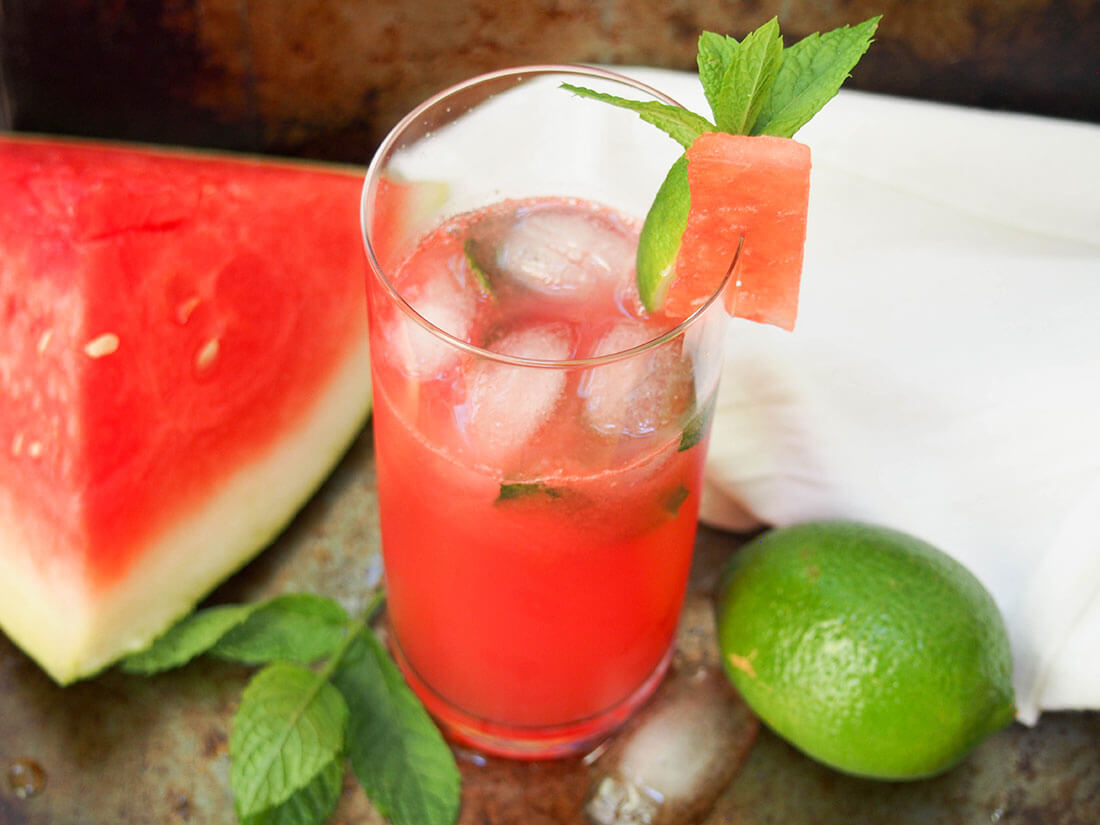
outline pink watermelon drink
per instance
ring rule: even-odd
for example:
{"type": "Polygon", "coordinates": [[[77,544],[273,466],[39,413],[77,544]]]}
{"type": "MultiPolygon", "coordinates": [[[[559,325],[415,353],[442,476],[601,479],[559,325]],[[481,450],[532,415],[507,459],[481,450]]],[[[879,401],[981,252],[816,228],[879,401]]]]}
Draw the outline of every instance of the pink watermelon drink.
{"type": "Polygon", "coordinates": [[[577,751],[622,721],[654,690],[667,663],[687,579],[695,533],[708,419],[719,373],[724,308],[714,300],[682,323],[643,308],[635,284],[634,261],[639,221],[670,162],[659,135],[655,152],[645,125],[626,113],[584,102],[558,89],[564,71],[582,71],[585,83],[611,85],[616,94],[651,95],[648,91],[588,70],[529,69],[494,75],[452,91],[410,115],[379,152],[366,183],[364,218],[374,271],[370,284],[374,421],[381,524],[393,648],[412,686],[452,736],[494,753],[535,758],[577,751]],[[395,227],[396,196],[416,197],[428,186],[444,184],[450,198],[425,235],[395,227]],[[578,162],[601,138],[617,140],[597,163],[578,162]],[[469,139],[476,119],[496,130],[492,144],[469,139]],[[642,141],[632,162],[615,164],[613,155],[631,152],[631,140],[642,141]]]}

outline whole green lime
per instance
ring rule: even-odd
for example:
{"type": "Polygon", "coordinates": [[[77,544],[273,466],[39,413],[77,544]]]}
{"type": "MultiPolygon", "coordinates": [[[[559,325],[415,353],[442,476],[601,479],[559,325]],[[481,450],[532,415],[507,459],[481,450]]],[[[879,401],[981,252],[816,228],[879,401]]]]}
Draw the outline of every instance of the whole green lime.
{"type": "Polygon", "coordinates": [[[735,553],[724,573],[718,599],[718,637],[727,673],[748,704],[771,729],[810,756],[845,773],[881,779],[912,779],[938,774],[963,759],[984,737],[1010,723],[1014,716],[1011,655],[1004,623],[991,596],[965,567],[936,548],[912,536],[878,526],[830,520],[770,530],[735,553]]]}

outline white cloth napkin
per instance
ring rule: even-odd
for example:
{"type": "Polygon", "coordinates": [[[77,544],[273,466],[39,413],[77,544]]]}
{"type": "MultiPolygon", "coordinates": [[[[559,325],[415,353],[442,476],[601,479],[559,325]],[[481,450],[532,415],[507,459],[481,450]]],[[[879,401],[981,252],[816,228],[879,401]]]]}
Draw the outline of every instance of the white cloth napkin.
{"type": "MultiPolygon", "coordinates": [[[[842,91],[798,136],[813,152],[810,213],[799,317],[794,334],[738,320],[732,324],[708,461],[702,520],[733,531],[833,516],[887,524],[929,540],[963,562],[990,590],[1006,619],[1013,647],[1019,720],[1032,724],[1043,709],[1100,708],[1100,126],[842,91]]],[[[641,69],[628,71],[701,113],[707,111],[694,75],[641,69]]]]}

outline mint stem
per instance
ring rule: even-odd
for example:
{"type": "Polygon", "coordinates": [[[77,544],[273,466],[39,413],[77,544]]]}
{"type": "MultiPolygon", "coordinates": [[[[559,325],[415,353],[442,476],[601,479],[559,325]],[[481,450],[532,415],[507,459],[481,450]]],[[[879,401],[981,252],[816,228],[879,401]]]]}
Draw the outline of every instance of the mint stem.
{"type": "Polygon", "coordinates": [[[339,645],[330,656],[319,673],[320,681],[327,681],[332,674],[339,665],[346,651],[354,641],[368,626],[376,613],[385,601],[385,590],[377,590],[359,616],[351,620],[348,625],[348,631],[339,645]]]}

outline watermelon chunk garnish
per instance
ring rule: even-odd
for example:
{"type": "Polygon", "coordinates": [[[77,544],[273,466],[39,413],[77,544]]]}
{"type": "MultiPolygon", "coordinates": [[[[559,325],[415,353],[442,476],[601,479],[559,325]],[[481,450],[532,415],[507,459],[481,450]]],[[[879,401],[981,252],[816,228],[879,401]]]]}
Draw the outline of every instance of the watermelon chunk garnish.
{"type": "Polygon", "coordinates": [[[363,424],[370,407],[365,285],[366,269],[356,222],[363,173],[357,170],[36,138],[0,137],[0,353],[0,627],[61,684],[88,675],[127,652],[141,648],[270,541],[325,478],[363,424]]]}
{"type": "Polygon", "coordinates": [[[742,237],[746,240],[725,297],[729,315],[793,330],[795,323],[806,233],[810,175],[810,149],[804,144],[785,138],[708,133],[695,140],[687,152],[691,206],[677,259],[675,273],[666,296],[665,311],[671,317],[686,317],[720,286],[742,237]]]}
{"type": "Polygon", "coordinates": [[[792,329],[795,323],[806,232],[810,161],[809,149],[791,137],[833,97],[870,44],[880,17],[807,37],[786,48],[774,18],[740,40],[706,31],[700,38],[698,60],[700,78],[714,121],[673,104],[625,99],[566,84],[572,92],[631,110],[681,143],[687,152],[670,169],[647,215],[639,241],[636,270],[639,295],[648,311],[662,310],[673,319],[686,317],[705,303],[726,280],[735,259],[738,265],[725,299],[730,315],[792,329]]]}

